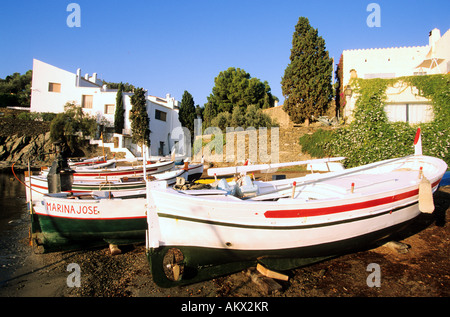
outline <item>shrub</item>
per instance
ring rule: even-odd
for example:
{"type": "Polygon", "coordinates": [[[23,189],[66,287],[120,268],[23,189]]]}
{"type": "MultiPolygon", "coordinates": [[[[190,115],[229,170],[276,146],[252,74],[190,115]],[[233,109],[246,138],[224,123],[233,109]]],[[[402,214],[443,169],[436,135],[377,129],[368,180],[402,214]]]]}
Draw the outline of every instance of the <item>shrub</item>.
{"type": "Polygon", "coordinates": [[[97,127],[97,124],[95,118],[85,114],[80,106],[71,103],[67,103],[64,107],[65,111],[57,114],[50,124],[50,137],[52,142],[59,141],[63,142],[63,152],[68,150],[73,154],[81,144],[81,142],[85,137],[94,135],[97,127]]]}
{"type": "Polygon", "coordinates": [[[230,126],[231,118],[231,114],[227,112],[220,112],[216,117],[212,119],[211,124],[213,127],[217,127],[223,131],[225,131],[226,127],[230,126]]]}
{"type": "Polygon", "coordinates": [[[220,128],[225,134],[226,127],[241,127],[245,129],[249,127],[259,128],[264,127],[269,128],[278,126],[277,122],[273,120],[260,109],[254,105],[250,105],[244,111],[244,108],[235,106],[232,114],[225,112],[221,112],[215,117],[211,121],[211,126],[220,128]]]}
{"type": "Polygon", "coordinates": [[[333,131],[320,129],[313,134],[306,134],[300,137],[299,142],[302,147],[302,151],[309,153],[311,156],[319,158],[330,156],[328,151],[327,146],[332,140],[333,136],[333,131]]]}
{"type": "Polygon", "coordinates": [[[54,113],[42,112],[44,113],[32,112],[21,112],[21,113],[17,115],[17,118],[21,120],[37,121],[41,121],[50,122],[56,117],[56,114],[54,113]]]}
{"type": "Polygon", "coordinates": [[[40,118],[43,120],[41,121],[50,122],[56,117],[56,113],[44,112],[42,113],[40,113],[40,118]]]}

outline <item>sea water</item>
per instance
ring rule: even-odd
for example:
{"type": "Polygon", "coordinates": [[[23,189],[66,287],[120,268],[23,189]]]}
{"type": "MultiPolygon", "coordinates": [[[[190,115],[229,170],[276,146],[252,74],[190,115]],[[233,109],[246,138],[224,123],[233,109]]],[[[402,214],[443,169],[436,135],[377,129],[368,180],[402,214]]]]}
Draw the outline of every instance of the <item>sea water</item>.
{"type": "MultiPolygon", "coordinates": [[[[0,173],[0,288],[2,283],[10,278],[16,268],[20,265],[29,249],[28,240],[28,231],[30,220],[27,207],[26,198],[26,187],[16,179],[12,173],[0,173]]],[[[16,172],[17,177],[23,182],[24,177],[23,172],[16,172]]]]}

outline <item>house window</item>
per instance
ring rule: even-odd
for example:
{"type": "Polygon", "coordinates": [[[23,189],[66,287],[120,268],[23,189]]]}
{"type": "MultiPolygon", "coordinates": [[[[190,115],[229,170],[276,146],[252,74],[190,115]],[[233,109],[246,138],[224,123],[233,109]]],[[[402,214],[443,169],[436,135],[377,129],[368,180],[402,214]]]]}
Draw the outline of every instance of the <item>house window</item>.
{"type": "Polygon", "coordinates": [[[406,122],[413,124],[420,123],[424,123],[432,121],[434,116],[432,106],[428,104],[387,104],[384,109],[390,122],[399,122],[397,121],[406,122]]]}
{"type": "Polygon", "coordinates": [[[412,124],[420,123],[424,123],[431,122],[434,118],[433,108],[432,105],[428,104],[409,104],[408,107],[408,122],[412,124]]]}
{"type": "Polygon", "coordinates": [[[115,104],[105,104],[104,109],[104,113],[107,114],[114,114],[115,110],[115,104]]]}
{"type": "Polygon", "coordinates": [[[155,112],[155,119],[161,120],[162,121],[166,121],[166,117],[167,113],[156,109],[155,112]]]}
{"type": "Polygon", "coordinates": [[[82,95],[82,108],[87,108],[91,109],[93,105],[93,95],[82,95]]]}
{"type": "Polygon", "coordinates": [[[61,92],[61,84],[59,83],[53,83],[49,82],[48,91],[51,92],[59,92],[57,93],[61,92]]]}

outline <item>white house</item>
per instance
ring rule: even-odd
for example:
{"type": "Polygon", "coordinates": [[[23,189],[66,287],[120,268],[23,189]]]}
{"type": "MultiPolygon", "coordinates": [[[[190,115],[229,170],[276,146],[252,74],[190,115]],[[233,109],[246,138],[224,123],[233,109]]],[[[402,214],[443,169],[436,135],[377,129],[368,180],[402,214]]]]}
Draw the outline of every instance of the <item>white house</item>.
{"type": "MultiPolygon", "coordinates": [[[[450,28],[441,38],[440,29],[433,29],[429,34],[429,45],[422,46],[345,50],[343,50],[343,87],[348,87],[350,80],[355,77],[368,79],[373,78],[395,78],[404,76],[442,74],[450,72],[450,28]]],[[[390,121],[405,121],[411,123],[427,122],[433,119],[431,101],[418,95],[417,87],[411,87],[399,81],[394,87],[389,87],[386,92],[387,98],[385,109],[390,121]]],[[[348,88],[346,94],[347,102],[342,115],[351,121],[357,97],[348,88]]]]}
{"type": "MultiPolygon", "coordinates": [[[[33,58],[33,68],[30,112],[47,112],[58,113],[64,111],[64,105],[68,102],[72,102],[82,107],[85,112],[97,118],[97,123],[113,128],[117,89],[110,89],[98,78],[96,73],[82,76],[80,67],[74,74],[33,58]]],[[[150,137],[151,145],[149,149],[151,155],[168,155],[177,140],[172,140],[172,131],[181,127],[178,117],[179,102],[168,94],[163,98],[146,94],[147,104],[147,111],[150,121],[150,137]]],[[[132,93],[123,92],[123,103],[125,110],[125,123],[122,138],[121,143],[125,144],[134,154],[140,155],[140,149],[130,143],[131,127],[129,116],[131,105],[130,99],[132,93]]]]}

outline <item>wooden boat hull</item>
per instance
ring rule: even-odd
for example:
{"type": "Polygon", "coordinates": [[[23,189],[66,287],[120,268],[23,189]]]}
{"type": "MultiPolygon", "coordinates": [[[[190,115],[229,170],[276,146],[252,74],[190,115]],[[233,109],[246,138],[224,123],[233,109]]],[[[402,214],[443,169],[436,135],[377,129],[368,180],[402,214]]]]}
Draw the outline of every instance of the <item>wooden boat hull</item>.
{"type": "Polygon", "coordinates": [[[53,217],[42,215],[35,215],[35,219],[42,231],[33,233],[33,237],[36,245],[42,246],[45,252],[88,248],[92,247],[103,246],[110,244],[121,245],[126,245],[145,241],[145,236],[146,222],[144,218],[140,218],[113,220],[85,220],[60,218],[56,219],[53,217]]]}
{"type": "Polygon", "coordinates": [[[111,243],[120,245],[144,241],[147,222],[145,212],[145,198],[110,199],[103,197],[76,195],[71,196],[65,192],[48,196],[33,206],[33,237],[37,245],[42,246],[45,251],[50,251],[102,245],[111,243]]]}
{"type": "MultiPolygon", "coordinates": [[[[430,180],[434,192],[447,167],[443,161],[434,158],[420,157],[410,157],[380,163],[368,167],[338,172],[314,181],[295,179],[300,185],[294,198],[287,197],[280,190],[278,199],[263,201],[236,198],[229,195],[217,196],[186,195],[167,188],[151,188],[149,192],[157,214],[157,220],[149,217],[149,233],[155,227],[161,232],[152,241],[148,238],[148,257],[155,282],[164,287],[193,283],[206,278],[212,278],[257,263],[261,263],[271,269],[285,270],[368,246],[395,233],[422,213],[419,209],[419,173],[423,173],[430,180]],[[182,259],[177,261],[185,273],[172,280],[166,271],[169,250],[176,250],[182,259]],[[159,244],[152,248],[155,239],[159,244]]],[[[269,184],[283,184],[279,181],[269,184]]],[[[293,189],[285,189],[288,194],[293,189]]]]}
{"type": "Polygon", "coordinates": [[[334,241],[318,245],[276,250],[234,250],[189,246],[164,246],[150,250],[146,254],[154,282],[161,287],[167,288],[195,283],[238,272],[250,267],[260,264],[269,269],[281,272],[305,266],[350,253],[374,246],[406,228],[416,218],[412,219],[381,230],[343,240],[334,241]],[[167,260],[165,259],[170,251],[176,249],[183,255],[183,277],[177,280],[173,280],[164,269],[167,260]]]}
{"type": "MultiPolygon", "coordinates": [[[[102,245],[108,243],[120,245],[145,241],[145,234],[147,227],[145,189],[145,182],[132,182],[131,187],[124,187],[128,183],[116,184],[121,187],[115,191],[107,184],[103,184],[101,188],[95,188],[99,184],[86,187],[87,182],[79,182],[74,184],[73,191],[46,195],[34,200],[33,214],[33,233],[37,244],[42,246],[48,251],[102,245]]],[[[156,178],[165,179],[169,183],[174,183],[177,177],[183,177],[187,173],[195,173],[203,170],[203,164],[194,165],[189,169],[181,169],[152,175],[156,178]]]]}

